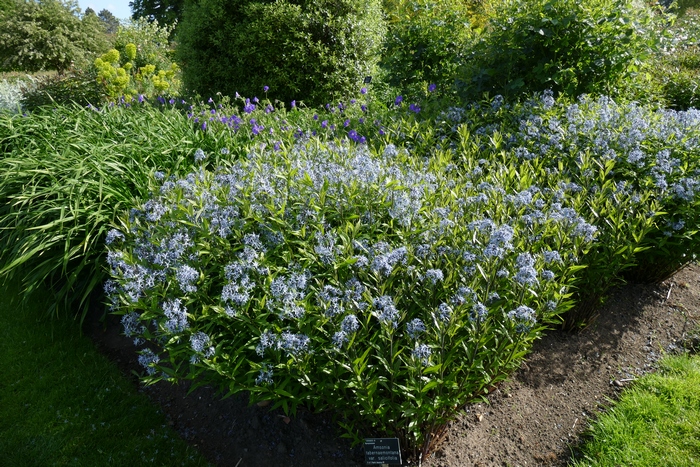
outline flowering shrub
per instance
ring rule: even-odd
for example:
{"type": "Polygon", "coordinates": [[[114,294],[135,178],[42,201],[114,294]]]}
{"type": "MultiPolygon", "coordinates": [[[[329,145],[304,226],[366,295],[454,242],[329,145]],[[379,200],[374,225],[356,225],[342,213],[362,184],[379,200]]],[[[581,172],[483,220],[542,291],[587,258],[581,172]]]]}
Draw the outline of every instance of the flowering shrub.
{"type": "Polygon", "coordinates": [[[7,112],[17,112],[21,110],[21,100],[23,93],[23,89],[28,85],[20,80],[13,82],[9,82],[4,78],[0,83],[0,112],[6,111],[7,112]]]}
{"type": "Polygon", "coordinates": [[[663,280],[693,258],[698,249],[700,162],[696,143],[700,135],[700,122],[697,110],[682,112],[658,110],[633,104],[621,105],[606,97],[595,99],[583,97],[576,103],[555,100],[551,93],[544,93],[537,101],[511,107],[500,97],[471,109],[452,109],[443,120],[448,134],[458,134],[461,146],[482,155],[493,154],[505,161],[518,160],[539,164],[549,175],[569,177],[576,185],[575,189],[585,200],[582,215],[598,229],[598,240],[580,262],[587,267],[578,273],[575,281],[577,308],[567,315],[566,326],[570,328],[591,323],[601,299],[609,288],[623,280],[623,273],[636,280],[650,282],[663,280]],[[464,122],[467,126],[458,133],[456,122],[464,122]],[[477,137],[476,143],[465,128],[470,128],[477,137]]]}
{"type": "MultiPolygon", "coordinates": [[[[567,291],[578,258],[586,252],[597,233],[575,210],[582,207],[570,191],[532,184],[539,169],[527,161],[506,167],[484,160],[463,171],[450,162],[448,153],[426,161],[390,144],[375,150],[342,138],[327,142],[302,136],[292,148],[257,147],[225,169],[209,171],[202,168],[182,178],[156,173],[161,185],[149,200],[121,220],[121,228],[108,234],[110,270],[114,280],[105,286],[128,335],[134,338],[150,380],[209,377],[220,382],[231,394],[249,390],[252,401],[275,400],[274,406],[293,413],[300,404],[319,410],[333,408],[345,417],[341,424],[355,442],[372,431],[401,438],[403,448],[425,454],[460,405],[483,393],[517,367],[533,341],[569,305],[567,291]]],[[[209,155],[198,151],[194,158],[204,164],[209,155]]]]}
{"type": "Polygon", "coordinates": [[[156,21],[149,23],[144,17],[127,23],[120,27],[115,37],[114,48],[96,59],[94,65],[97,71],[97,79],[103,88],[104,94],[113,102],[122,98],[128,100],[135,96],[155,97],[164,94],[177,95],[180,89],[179,68],[170,58],[172,54],[168,39],[173,27],[160,27],[156,21]]]}

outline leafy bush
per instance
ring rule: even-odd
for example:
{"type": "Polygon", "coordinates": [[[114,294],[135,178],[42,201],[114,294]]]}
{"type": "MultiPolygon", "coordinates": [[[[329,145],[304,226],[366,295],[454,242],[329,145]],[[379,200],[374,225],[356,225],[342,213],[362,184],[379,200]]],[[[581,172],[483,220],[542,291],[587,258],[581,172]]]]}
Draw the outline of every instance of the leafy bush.
{"type": "Polygon", "coordinates": [[[644,5],[633,0],[530,0],[524,1],[504,0],[493,7],[495,12],[483,36],[467,57],[461,79],[462,94],[469,99],[478,98],[485,92],[513,96],[549,89],[573,97],[585,93],[614,95],[620,87],[625,88],[624,80],[633,76],[642,62],[648,58],[657,41],[652,26],[653,15],[644,5]]]}
{"type": "Polygon", "coordinates": [[[172,27],[159,27],[157,22],[149,23],[144,19],[139,19],[120,28],[115,39],[115,47],[95,60],[94,65],[97,71],[97,79],[108,99],[114,101],[120,98],[128,100],[137,95],[152,98],[162,94],[177,95],[180,89],[179,68],[170,59],[171,52],[168,41],[172,27]]]}
{"type": "MultiPolygon", "coordinates": [[[[487,390],[515,368],[541,330],[567,306],[565,291],[575,258],[582,255],[595,233],[568,205],[578,200],[533,184],[538,168],[525,162],[516,167],[475,161],[470,173],[461,173],[447,155],[425,162],[390,144],[375,152],[346,139],[326,142],[301,136],[291,149],[254,146],[244,159],[218,171],[197,170],[182,178],[161,176],[160,186],[136,212],[120,217],[120,229],[110,231],[108,260],[115,281],[106,286],[127,333],[142,349],[139,360],[147,369],[150,381],[175,378],[213,378],[231,393],[250,392],[253,401],[273,399],[274,405],[294,414],[298,405],[340,411],[343,427],[355,441],[372,430],[401,439],[403,448],[424,456],[459,406],[487,390]],[[543,215],[537,219],[525,215],[534,208],[543,215]]],[[[205,162],[207,154],[198,151],[194,158],[205,162]]]]}
{"type": "Polygon", "coordinates": [[[0,9],[0,69],[23,71],[56,70],[61,73],[69,69],[74,65],[80,67],[88,62],[92,54],[99,53],[107,48],[106,37],[100,21],[95,15],[88,15],[81,19],[77,2],[57,0],[14,0],[10,9],[0,9]]]}
{"type": "Polygon", "coordinates": [[[246,96],[255,96],[270,89],[275,98],[285,102],[303,98],[307,104],[322,104],[344,96],[360,87],[364,77],[373,74],[384,34],[384,27],[379,0],[311,0],[266,2],[244,1],[205,0],[199,2],[191,1],[186,4],[183,21],[178,28],[177,62],[182,65],[184,86],[208,98],[219,92],[233,97],[237,91],[246,96]]]}
{"type": "Polygon", "coordinates": [[[464,58],[464,54],[472,35],[470,27],[470,15],[466,3],[462,1],[437,2],[430,0],[400,0],[393,2],[384,2],[388,13],[388,27],[386,43],[381,62],[386,81],[404,94],[411,95],[421,95],[430,84],[436,84],[440,90],[452,90],[458,69],[464,58]]]}
{"type": "Polygon", "coordinates": [[[478,141],[470,143],[460,135],[459,145],[477,145],[482,157],[507,149],[509,156],[521,160],[538,161],[551,176],[566,175],[574,184],[570,188],[580,191],[586,200],[581,215],[598,230],[597,241],[579,262],[586,268],[579,272],[573,284],[576,307],[565,316],[564,326],[571,329],[590,324],[595,317],[601,301],[610,287],[623,282],[625,275],[647,283],[661,280],[691,260],[700,248],[700,237],[696,234],[700,228],[700,156],[696,147],[700,137],[700,114],[695,110],[684,112],[659,110],[634,104],[620,105],[606,97],[595,99],[583,97],[578,103],[558,102],[547,92],[538,100],[519,106],[508,106],[500,96],[487,105],[451,113],[459,116],[458,121],[467,121],[478,141]]]}

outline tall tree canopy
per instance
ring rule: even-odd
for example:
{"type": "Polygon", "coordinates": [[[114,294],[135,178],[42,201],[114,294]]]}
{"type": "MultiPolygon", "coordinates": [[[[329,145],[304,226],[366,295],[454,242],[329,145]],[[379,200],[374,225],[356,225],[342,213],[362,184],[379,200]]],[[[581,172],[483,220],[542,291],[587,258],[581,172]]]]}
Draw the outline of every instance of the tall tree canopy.
{"type": "Polygon", "coordinates": [[[69,68],[72,63],[79,64],[88,60],[91,54],[103,51],[107,46],[104,29],[96,15],[87,15],[80,17],[80,9],[76,0],[11,0],[9,8],[0,10],[0,69],[32,72],[42,70],[56,70],[60,73],[69,68]]]}
{"type": "Polygon", "coordinates": [[[182,15],[184,0],[133,0],[128,3],[132,11],[132,19],[145,18],[149,21],[156,21],[161,25],[171,26],[180,21],[182,15]]]}
{"type": "Polygon", "coordinates": [[[102,9],[97,15],[99,19],[103,22],[105,29],[108,34],[116,34],[120,25],[119,21],[110,11],[106,9],[102,9]]]}

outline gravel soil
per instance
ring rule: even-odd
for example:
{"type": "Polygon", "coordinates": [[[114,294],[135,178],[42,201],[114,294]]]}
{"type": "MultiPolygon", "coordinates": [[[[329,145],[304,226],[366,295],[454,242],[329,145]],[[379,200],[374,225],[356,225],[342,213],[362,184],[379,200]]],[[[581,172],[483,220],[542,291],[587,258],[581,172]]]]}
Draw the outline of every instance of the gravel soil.
{"type": "MultiPolygon", "coordinates": [[[[602,309],[595,324],[576,334],[552,331],[538,341],[520,369],[483,401],[466,406],[450,425],[443,443],[422,465],[430,467],[493,466],[564,466],[576,452],[585,430],[622,390],[640,376],[654,370],[657,360],[666,353],[679,351],[696,336],[700,317],[700,266],[691,265],[659,285],[628,285],[615,291],[602,309]]],[[[112,359],[143,393],[161,408],[171,426],[215,465],[237,467],[300,466],[364,466],[362,447],[351,448],[349,441],[341,439],[330,416],[301,411],[292,420],[268,407],[249,406],[245,397],[222,398],[210,387],[200,387],[188,394],[189,384],[160,383],[147,387],[140,385],[134,373],[140,370],[131,340],[120,335],[121,327],[116,317],[110,316],[100,323],[101,312],[96,312],[86,322],[86,331],[100,350],[112,359]]]]}

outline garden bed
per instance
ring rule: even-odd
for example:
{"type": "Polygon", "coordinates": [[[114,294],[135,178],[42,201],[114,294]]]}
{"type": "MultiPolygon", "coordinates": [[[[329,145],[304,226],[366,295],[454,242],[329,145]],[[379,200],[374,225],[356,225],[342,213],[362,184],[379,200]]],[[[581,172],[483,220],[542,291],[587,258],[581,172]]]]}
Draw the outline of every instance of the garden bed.
{"type": "MultiPolygon", "coordinates": [[[[700,311],[700,267],[692,265],[660,285],[628,285],[614,292],[602,310],[597,322],[578,334],[551,332],[538,342],[520,370],[491,394],[485,402],[469,405],[449,427],[446,438],[437,452],[422,464],[430,466],[566,465],[585,428],[618,392],[637,377],[654,369],[656,361],[665,353],[681,349],[684,341],[696,329],[700,311]]],[[[353,449],[348,442],[337,437],[335,425],[330,415],[315,415],[301,410],[295,419],[286,419],[280,411],[270,412],[267,407],[249,406],[244,398],[237,397],[221,400],[212,388],[200,387],[187,396],[188,386],[162,382],[142,389],[165,413],[170,423],[184,438],[195,446],[215,465],[226,466],[312,465],[341,466],[363,465],[362,447],[353,449]]],[[[124,372],[141,371],[131,339],[121,336],[117,316],[108,316],[106,327],[99,322],[99,312],[94,312],[85,328],[101,350],[116,362],[124,372]]]]}

